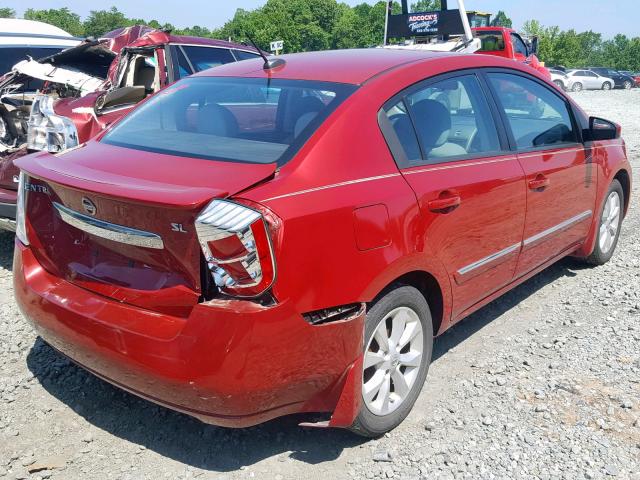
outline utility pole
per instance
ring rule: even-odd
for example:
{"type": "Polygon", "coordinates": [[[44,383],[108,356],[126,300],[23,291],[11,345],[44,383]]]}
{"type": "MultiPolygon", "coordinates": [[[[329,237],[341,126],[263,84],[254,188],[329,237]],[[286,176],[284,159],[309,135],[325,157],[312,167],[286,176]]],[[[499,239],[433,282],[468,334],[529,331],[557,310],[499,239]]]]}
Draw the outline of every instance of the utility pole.
{"type": "Polygon", "coordinates": [[[387,33],[388,29],[389,15],[390,17],[393,1],[394,0],[389,0],[386,5],[385,22],[383,41],[383,46],[386,46],[388,41],[387,33]]]}

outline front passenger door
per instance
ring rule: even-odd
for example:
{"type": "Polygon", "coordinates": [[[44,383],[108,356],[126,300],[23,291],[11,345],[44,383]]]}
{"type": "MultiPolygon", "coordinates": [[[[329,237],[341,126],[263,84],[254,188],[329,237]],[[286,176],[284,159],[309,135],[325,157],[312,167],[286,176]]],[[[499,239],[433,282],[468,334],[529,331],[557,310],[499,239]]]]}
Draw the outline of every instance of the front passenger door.
{"type": "Polygon", "coordinates": [[[589,71],[585,71],[584,73],[585,77],[585,86],[589,89],[600,89],[601,87],[601,83],[599,77],[594,73],[589,71]]]}
{"type": "Polygon", "coordinates": [[[527,193],[526,222],[524,228],[523,247],[518,264],[516,276],[524,275],[549,260],[569,251],[579,245],[587,236],[595,206],[596,186],[596,171],[582,144],[571,108],[566,98],[550,86],[521,74],[501,72],[494,72],[486,74],[509,130],[510,141],[517,150],[518,157],[525,174],[527,193]]]}

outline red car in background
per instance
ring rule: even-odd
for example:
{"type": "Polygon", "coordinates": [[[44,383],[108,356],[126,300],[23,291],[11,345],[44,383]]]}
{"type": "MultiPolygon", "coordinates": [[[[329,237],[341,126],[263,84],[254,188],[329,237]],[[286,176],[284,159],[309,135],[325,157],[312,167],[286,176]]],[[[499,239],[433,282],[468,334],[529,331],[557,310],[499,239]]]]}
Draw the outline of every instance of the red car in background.
{"type": "Polygon", "coordinates": [[[326,412],[327,418],[317,426],[347,427],[364,436],[378,436],[396,427],[411,410],[428,372],[434,337],[495,298],[569,254],[599,266],[612,257],[631,192],[631,171],[619,125],[589,116],[545,78],[524,64],[489,55],[436,54],[406,50],[369,49],[284,55],[274,62],[255,60],[230,64],[185,78],[144,102],[120,122],[84,145],[54,158],[47,152],[18,159],[21,170],[14,269],[15,294],[19,307],[45,341],[96,375],[139,396],[218,425],[242,427],[294,412],[326,412]]]}
{"type": "Polygon", "coordinates": [[[40,60],[27,59],[17,64],[13,71],[0,79],[0,119],[3,123],[5,135],[0,138],[0,228],[15,230],[15,205],[18,171],[12,162],[30,151],[41,150],[58,153],[81,144],[127,113],[140,101],[184,76],[222,64],[259,57],[254,47],[213,39],[173,35],[167,32],[142,26],[134,26],[112,31],[99,40],[88,40],[77,46],[40,60]]]}
{"type": "Polygon", "coordinates": [[[622,71],[619,72],[623,74],[627,75],[633,78],[635,87],[640,87],[640,72],[622,71]]]}
{"type": "Polygon", "coordinates": [[[472,28],[475,37],[481,39],[481,49],[475,53],[499,56],[527,64],[539,72],[549,80],[551,77],[550,72],[539,60],[536,54],[537,48],[537,39],[535,39],[533,44],[527,43],[520,34],[511,28],[486,26],[488,27],[478,27],[472,28]]]}

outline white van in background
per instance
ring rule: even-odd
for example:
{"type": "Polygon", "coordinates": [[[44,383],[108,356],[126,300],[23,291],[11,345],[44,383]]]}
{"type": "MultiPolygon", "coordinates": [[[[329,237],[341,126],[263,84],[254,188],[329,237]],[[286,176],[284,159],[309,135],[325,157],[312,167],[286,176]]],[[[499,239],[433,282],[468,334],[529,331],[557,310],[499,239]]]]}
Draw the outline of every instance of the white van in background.
{"type": "Polygon", "coordinates": [[[41,22],[19,19],[0,19],[0,77],[11,70],[14,65],[29,56],[36,59],[48,56],[57,53],[62,50],[76,45],[81,41],[60,28],[41,22]]]}

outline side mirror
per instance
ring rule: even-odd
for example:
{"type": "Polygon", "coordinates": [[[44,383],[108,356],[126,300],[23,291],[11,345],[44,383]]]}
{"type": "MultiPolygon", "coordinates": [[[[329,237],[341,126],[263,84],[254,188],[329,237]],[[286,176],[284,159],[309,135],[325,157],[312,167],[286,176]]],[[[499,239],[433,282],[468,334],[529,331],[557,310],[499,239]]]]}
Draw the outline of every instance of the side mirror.
{"type": "Polygon", "coordinates": [[[537,36],[533,36],[531,40],[530,51],[530,55],[537,55],[538,53],[539,39],[537,36]]]}
{"type": "Polygon", "coordinates": [[[96,101],[96,111],[101,111],[105,109],[120,106],[135,104],[143,100],[146,96],[146,91],[144,86],[133,86],[129,87],[123,87],[112,90],[99,97],[96,101]]]}
{"type": "Polygon", "coordinates": [[[621,127],[616,123],[597,117],[590,117],[589,122],[589,129],[586,131],[584,136],[586,141],[595,141],[612,140],[620,138],[621,134],[621,127]]]}

